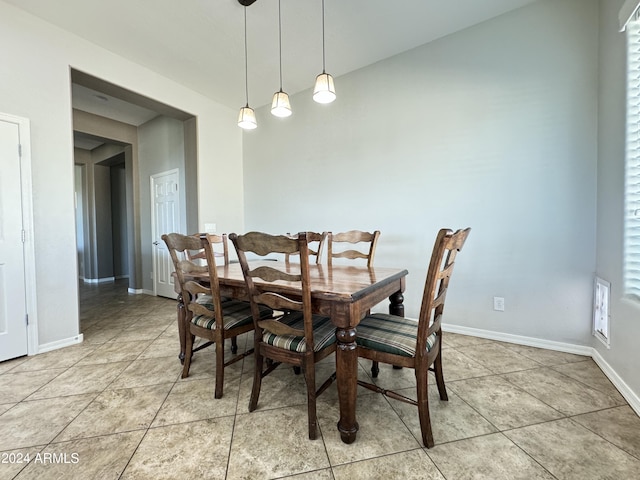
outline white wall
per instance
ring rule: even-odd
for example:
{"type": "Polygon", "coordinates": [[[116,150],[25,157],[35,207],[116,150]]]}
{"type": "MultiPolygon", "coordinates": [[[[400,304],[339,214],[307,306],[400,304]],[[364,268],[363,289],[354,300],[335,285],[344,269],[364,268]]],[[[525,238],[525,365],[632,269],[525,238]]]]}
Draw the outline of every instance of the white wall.
{"type": "Polygon", "coordinates": [[[626,74],[626,40],[624,34],[618,32],[618,12],[624,0],[602,0],[600,4],[599,130],[598,141],[598,211],[597,234],[597,274],[611,283],[610,323],[610,350],[596,340],[592,343],[602,358],[628,386],[640,398],[640,355],[637,343],[640,336],[640,304],[623,298],[623,235],[624,189],[626,74]]]}
{"type": "Polygon", "coordinates": [[[311,230],[381,229],[375,265],[405,267],[410,271],[405,296],[406,315],[417,318],[429,254],[439,227],[473,228],[459,262],[448,301],[445,323],[577,345],[590,345],[592,281],[595,265],[598,9],[597,0],[557,0],[540,2],[336,79],[337,101],[325,106],[313,104],[309,90],[292,98],[293,116],[277,120],[264,109],[258,110],[258,129],[244,135],[246,228],[284,232],[311,230]],[[493,312],[493,296],[505,297],[506,312],[493,312]]]}
{"type": "Polygon", "coordinates": [[[198,116],[199,200],[201,215],[217,220],[219,228],[229,231],[243,229],[242,167],[241,135],[235,123],[237,112],[217,104],[199,94],[38,19],[0,1],[0,64],[11,67],[3,69],[0,85],[0,111],[31,119],[31,127],[36,263],[36,285],[28,286],[37,290],[38,303],[37,312],[30,312],[30,317],[38,320],[39,345],[51,344],[60,345],[72,340],[79,332],[78,319],[77,269],[74,210],[74,175],[70,73],[72,67],[198,116]],[[218,198],[225,198],[225,204],[219,206],[215,203],[218,198]]]}

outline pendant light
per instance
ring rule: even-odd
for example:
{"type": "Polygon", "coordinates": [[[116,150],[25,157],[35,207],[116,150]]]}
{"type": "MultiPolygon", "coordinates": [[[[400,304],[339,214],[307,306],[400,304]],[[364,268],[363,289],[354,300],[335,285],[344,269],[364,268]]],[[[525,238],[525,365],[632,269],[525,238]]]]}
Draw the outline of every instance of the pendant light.
{"type": "Polygon", "coordinates": [[[274,116],[281,117],[289,117],[292,113],[288,94],[282,90],[282,51],[281,18],[281,2],[278,0],[279,32],[279,66],[280,86],[280,90],[273,95],[271,112],[274,116]]]}
{"type": "Polygon", "coordinates": [[[248,96],[248,64],[247,41],[247,17],[246,12],[247,6],[244,4],[244,37],[245,59],[245,83],[246,105],[240,109],[238,120],[238,126],[243,129],[250,130],[257,128],[257,123],[255,113],[253,109],[249,107],[248,96]]]}
{"type": "Polygon", "coordinates": [[[323,68],[322,73],[317,76],[316,79],[313,95],[313,100],[318,103],[324,104],[333,102],[336,97],[334,82],[333,77],[325,71],[325,13],[324,0],[322,0],[322,42],[323,64],[323,68]]]}

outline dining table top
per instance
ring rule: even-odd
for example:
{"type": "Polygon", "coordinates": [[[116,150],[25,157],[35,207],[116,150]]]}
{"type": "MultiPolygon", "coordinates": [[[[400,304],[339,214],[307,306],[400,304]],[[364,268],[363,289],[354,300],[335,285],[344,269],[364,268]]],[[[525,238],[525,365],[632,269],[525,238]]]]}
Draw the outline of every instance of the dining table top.
{"type": "MultiPolygon", "coordinates": [[[[309,268],[311,293],[313,298],[323,298],[336,301],[340,299],[347,301],[353,301],[368,294],[371,290],[385,284],[392,283],[405,277],[409,272],[405,269],[382,267],[373,267],[349,265],[336,265],[310,264],[309,268]]],[[[239,263],[231,263],[217,267],[219,283],[224,286],[243,286],[245,281],[239,263]]],[[[270,290],[287,290],[300,287],[298,282],[279,281],[270,283],[270,290]]],[[[295,274],[300,272],[300,264],[292,262],[278,262],[278,268],[285,272],[295,274]]],[[[250,265],[253,270],[263,265],[273,267],[275,262],[271,260],[250,261],[250,265]]],[[[259,278],[255,278],[254,281],[259,288],[261,282],[259,278]]],[[[203,273],[203,277],[209,275],[203,273]]]]}

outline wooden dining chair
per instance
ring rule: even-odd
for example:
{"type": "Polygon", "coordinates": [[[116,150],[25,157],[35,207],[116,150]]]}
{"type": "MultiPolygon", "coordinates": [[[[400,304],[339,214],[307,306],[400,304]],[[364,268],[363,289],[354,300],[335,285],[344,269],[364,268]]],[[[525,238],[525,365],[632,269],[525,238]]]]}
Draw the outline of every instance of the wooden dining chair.
{"type": "MultiPolygon", "coordinates": [[[[306,233],[309,251],[310,262],[313,258],[316,264],[320,264],[323,251],[324,247],[327,237],[327,232],[319,233],[307,231],[306,233]]],[[[285,261],[290,263],[291,257],[296,257],[300,254],[297,252],[295,253],[285,254],[285,261]]],[[[286,233],[290,236],[292,234],[286,233]]]]}
{"type": "Polygon", "coordinates": [[[330,267],[334,258],[359,259],[366,259],[368,267],[372,267],[377,243],[381,231],[367,232],[355,230],[334,234],[331,232],[327,232],[327,262],[330,267]],[[355,248],[355,244],[368,244],[368,247],[363,250],[359,250],[355,248]]]}
{"type": "Polygon", "coordinates": [[[300,233],[295,237],[283,235],[277,236],[256,232],[251,232],[244,235],[231,234],[230,238],[236,248],[249,294],[254,322],[255,369],[249,411],[254,411],[258,404],[262,380],[282,363],[300,367],[303,371],[307,389],[309,439],[317,438],[316,398],[335,380],[335,371],[316,391],[315,374],[315,364],[335,351],[336,347],[335,327],[328,316],[312,315],[308,240],[306,233],[300,233]],[[246,257],[247,251],[262,257],[272,254],[300,254],[299,266],[282,262],[273,262],[252,268],[246,257]],[[258,307],[262,303],[277,311],[288,312],[277,318],[262,319],[258,307]],[[268,292],[261,292],[258,282],[271,284],[268,292]],[[279,281],[288,282],[283,286],[279,281]]]}
{"type": "MultiPolygon", "coordinates": [[[[220,234],[222,235],[207,233],[197,233],[192,235],[200,239],[207,238],[207,239],[213,247],[214,258],[222,258],[225,266],[229,264],[228,239],[226,234],[220,234]],[[218,251],[217,247],[218,247],[223,251],[218,251]]],[[[193,261],[199,259],[206,263],[205,252],[202,248],[196,251],[188,250],[185,252],[188,259],[193,261]]]]}
{"type": "MultiPolygon", "coordinates": [[[[224,376],[224,368],[253,353],[253,349],[246,350],[243,354],[235,356],[229,360],[225,360],[225,339],[234,338],[243,333],[253,330],[253,319],[251,305],[246,302],[223,298],[220,295],[216,264],[210,239],[205,236],[201,238],[174,233],[161,236],[168,248],[172,259],[186,309],[185,321],[186,345],[182,378],[188,377],[193,353],[203,347],[193,348],[195,336],[202,338],[215,346],[216,363],[215,398],[221,398],[223,394],[224,376]],[[178,254],[203,250],[206,265],[201,265],[187,258],[180,259],[178,254]],[[201,274],[200,282],[188,278],[195,274],[201,274]]],[[[264,318],[274,315],[272,309],[259,305],[257,314],[264,318]]],[[[237,352],[237,347],[233,353],[237,352]]]]}
{"type": "Polygon", "coordinates": [[[444,401],[448,400],[442,369],[441,344],[442,338],[441,322],[447,293],[457,254],[463,246],[470,232],[470,228],[454,232],[448,229],[441,229],[437,235],[427,273],[420,313],[418,320],[380,313],[366,316],[358,325],[356,337],[358,356],[378,362],[415,369],[417,401],[392,391],[381,388],[377,385],[358,380],[358,384],[377,393],[417,406],[424,445],[429,449],[434,445],[429,414],[428,395],[428,369],[434,370],[440,399],[444,401]]]}

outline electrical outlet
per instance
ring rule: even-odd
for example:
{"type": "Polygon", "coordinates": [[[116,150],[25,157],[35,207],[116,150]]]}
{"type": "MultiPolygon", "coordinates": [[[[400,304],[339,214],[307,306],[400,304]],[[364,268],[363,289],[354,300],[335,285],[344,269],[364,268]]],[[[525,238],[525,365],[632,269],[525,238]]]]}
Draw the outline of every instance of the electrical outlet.
{"type": "Polygon", "coordinates": [[[503,297],[493,297],[494,310],[497,311],[504,311],[505,309],[505,301],[503,297]]]}
{"type": "Polygon", "coordinates": [[[216,224],[214,223],[205,223],[204,226],[205,232],[211,234],[216,233],[216,224]]]}

